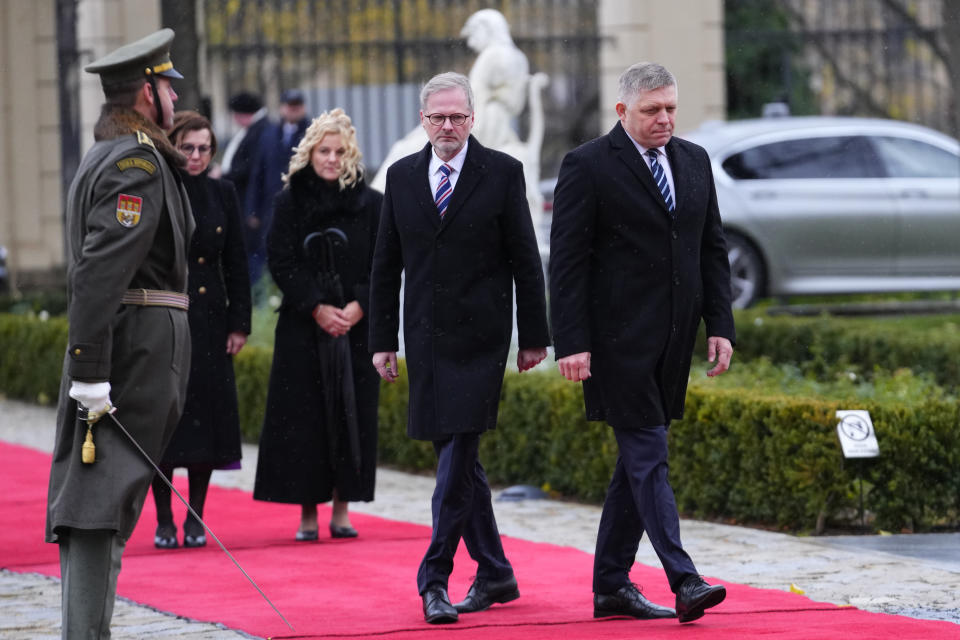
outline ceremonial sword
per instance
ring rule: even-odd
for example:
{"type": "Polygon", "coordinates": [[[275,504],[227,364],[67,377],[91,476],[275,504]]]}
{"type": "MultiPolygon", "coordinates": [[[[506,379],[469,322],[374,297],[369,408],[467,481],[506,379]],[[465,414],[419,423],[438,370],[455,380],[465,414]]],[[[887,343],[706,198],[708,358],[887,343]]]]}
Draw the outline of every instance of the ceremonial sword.
{"type": "Polygon", "coordinates": [[[291,630],[296,630],[245,570],[210,528],[184,498],[136,440],[125,428],[115,415],[116,407],[112,407],[107,413],[116,425],[155,470],[157,474],[186,507],[191,515],[196,518],[234,564],[263,598],[291,630]]]}

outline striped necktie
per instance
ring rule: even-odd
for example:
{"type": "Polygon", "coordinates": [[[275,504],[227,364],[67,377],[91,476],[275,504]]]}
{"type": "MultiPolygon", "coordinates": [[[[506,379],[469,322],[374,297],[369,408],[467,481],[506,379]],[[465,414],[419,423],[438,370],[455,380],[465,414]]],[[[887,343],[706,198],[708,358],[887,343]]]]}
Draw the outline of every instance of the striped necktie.
{"type": "Polygon", "coordinates": [[[668,211],[674,211],[675,207],[669,185],[663,168],[658,161],[658,153],[656,149],[649,149],[646,154],[650,157],[650,166],[655,181],[667,207],[668,211]]]}
{"type": "Polygon", "coordinates": [[[435,196],[435,201],[440,217],[443,218],[450,201],[452,194],[452,187],[449,179],[452,169],[448,164],[442,164],[439,169],[442,174],[435,196]]]}

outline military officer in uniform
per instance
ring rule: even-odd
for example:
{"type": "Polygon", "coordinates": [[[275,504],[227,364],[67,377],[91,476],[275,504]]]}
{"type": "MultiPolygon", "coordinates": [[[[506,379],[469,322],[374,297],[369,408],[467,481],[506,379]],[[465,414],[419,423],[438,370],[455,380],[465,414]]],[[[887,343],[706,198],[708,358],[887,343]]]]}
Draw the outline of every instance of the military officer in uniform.
{"type": "Polygon", "coordinates": [[[114,51],[85,68],[100,77],[106,100],[94,131],[95,144],[84,156],[69,191],[66,209],[69,341],[63,368],[55,446],[49,484],[46,541],[60,545],[63,638],[108,638],[122,553],[141,511],[154,469],[106,413],[114,409],[120,422],[151,458],[158,461],[176,427],[183,406],[190,359],[190,342],[187,315],[187,249],[194,222],[176,168],[186,160],[170,145],[164,132],[172,126],[174,93],[170,79],[181,78],[168,56],[173,30],[164,29],[114,51]],[[83,461],[81,451],[87,438],[88,423],[95,449],[95,462],[83,461]],[[78,420],[78,406],[89,411],[88,421],[78,420]]]}

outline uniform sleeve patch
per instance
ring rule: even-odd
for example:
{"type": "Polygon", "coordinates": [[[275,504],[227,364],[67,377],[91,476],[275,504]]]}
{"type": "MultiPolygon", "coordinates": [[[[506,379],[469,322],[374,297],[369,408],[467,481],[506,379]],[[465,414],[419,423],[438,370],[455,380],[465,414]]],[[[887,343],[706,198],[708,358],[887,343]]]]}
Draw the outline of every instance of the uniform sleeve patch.
{"type": "Polygon", "coordinates": [[[116,217],[119,223],[123,226],[128,228],[132,228],[138,225],[141,217],[142,201],[141,197],[124,194],[119,194],[118,199],[116,217]]]}
{"type": "Polygon", "coordinates": [[[148,135],[143,132],[138,130],[136,133],[138,142],[147,145],[151,147],[156,148],[152,139],[148,135]]]}
{"type": "Polygon", "coordinates": [[[151,175],[155,173],[157,167],[152,163],[145,159],[137,157],[130,157],[119,160],[116,165],[121,172],[133,168],[140,169],[151,175]]]}

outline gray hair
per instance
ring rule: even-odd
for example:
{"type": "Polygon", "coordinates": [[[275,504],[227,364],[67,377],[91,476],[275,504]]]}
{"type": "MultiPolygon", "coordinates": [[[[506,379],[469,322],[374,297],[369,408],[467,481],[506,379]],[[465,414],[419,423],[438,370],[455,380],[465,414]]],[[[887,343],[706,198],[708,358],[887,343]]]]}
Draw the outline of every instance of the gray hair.
{"type": "Polygon", "coordinates": [[[618,100],[629,107],[642,92],[650,91],[669,86],[677,87],[677,82],[673,74],[660,64],[649,62],[642,62],[632,65],[622,73],[619,79],[619,85],[618,100]]]}
{"type": "Polygon", "coordinates": [[[462,74],[455,72],[446,72],[434,76],[422,87],[420,94],[420,103],[422,112],[426,110],[426,103],[430,96],[443,90],[456,89],[461,89],[464,93],[467,100],[469,111],[472,113],[474,109],[474,96],[468,78],[462,74]]]}

